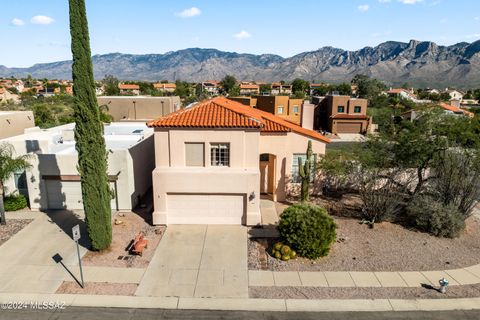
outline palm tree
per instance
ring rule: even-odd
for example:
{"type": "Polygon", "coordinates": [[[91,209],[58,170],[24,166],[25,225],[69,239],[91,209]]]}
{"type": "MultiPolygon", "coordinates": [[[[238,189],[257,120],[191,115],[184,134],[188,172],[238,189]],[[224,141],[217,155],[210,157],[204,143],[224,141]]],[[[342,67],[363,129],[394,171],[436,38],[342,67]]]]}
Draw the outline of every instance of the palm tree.
{"type": "Polygon", "coordinates": [[[0,224],[5,226],[6,222],[5,213],[3,200],[4,198],[4,192],[5,190],[4,185],[8,178],[16,172],[24,170],[31,166],[28,161],[30,157],[29,155],[23,155],[18,157],[14,157],[13,152],[13,146],[7,143],[0,143],[0,224]]]}

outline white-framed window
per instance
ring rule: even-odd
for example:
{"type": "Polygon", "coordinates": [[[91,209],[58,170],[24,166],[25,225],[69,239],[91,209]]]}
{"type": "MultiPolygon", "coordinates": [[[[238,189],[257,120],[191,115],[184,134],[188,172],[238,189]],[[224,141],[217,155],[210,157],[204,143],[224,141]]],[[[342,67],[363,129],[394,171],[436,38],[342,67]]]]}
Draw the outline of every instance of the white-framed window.
{"type": "Polygon", "coordinates": [[[212,143],[210,144],[211,156],[211,166],[230,166],[230,144],[228,143],[212,143]]]}
{"type": "MultiPolygon", "coordinates": [[[[293,183],[299,183],[301,182],[301,178],[299,175],[299,158],[303,159],[302,160],[302,164],[304,164],[307,157],[306,154],[293,154],[292,164],[291,171],[291,178],[293,183]]],[[[313,154],[313,160],[311,163],[311,181],[313,181],[314,175],[313,173],[317,159],[316,154],[313,154]]]]}
{"type": "Polygon", "coordinates": [[[299,111],[299,107],[296,105],[294,105],[293,108],[293,113],[298,113],[299,111]]]}
{"type": "Polygon", "coordinates": [[[283,114],[284,111],[284,107],[282,106],[278,106],[277,111],[278,114],[283,114]]]}
{"type": "Polygon", "coordinates": [[[204,148],[204,143],[190,142],[186,142],[185,145],[185,162],[186,166],[197,166],[202,167],[205,165],[204,148]]]}

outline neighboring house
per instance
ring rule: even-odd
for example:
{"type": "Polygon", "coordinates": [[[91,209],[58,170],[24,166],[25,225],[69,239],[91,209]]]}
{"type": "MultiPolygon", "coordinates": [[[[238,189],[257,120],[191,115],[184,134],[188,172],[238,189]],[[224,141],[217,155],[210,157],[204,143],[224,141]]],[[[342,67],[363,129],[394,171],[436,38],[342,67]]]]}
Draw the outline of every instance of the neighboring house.
{"type": "Polygon", "coordinates": [[[301,125],[302,117],[302,111],[303,99],[292,99],[287,96],[256,96],[256,108],[273,114],[298,125],[301,125]]]}
{"type": "MultiPolygon", "coordinates": [[[[474,113],[471,112],[467,110],[461,109],[460,107],[454,106],[444,103],[440,103],[439,108],[440,106],[443,110],[445,114],[447,114],[459,116],[464,116],[472,118],[474,117],[474,113]]],[[[402,114],[402,118],[408,120],[412,121],[416,119],[420,116],[422,112],[420,111],[414,110],[410,110],[402,114]]]]}
{"type": "Polygon", "coordinates": [[[424,100],[418,99],[416,95],[413,92],[413,90],[409,90],[401,88],[397,89],[391,89],[385,93],[391,97],[397,97],[412,101],[412,102],[421,104],[424,103],[431,103],[431,101],[429,100],[424,100]]]}
{"type": "Polygon", "coordinates": [[[439,95],[440,93],[440,91],[436,89],[432,88],[434,89],[427,89],[426,92],[430,94],[435,94],[439,95]]]}
{"type": "Polygon", "coordinates": [[[260,86],[256,84],[241,84],[240,87],[240,94],[243,95],[258,95],[260,92],[260,86]]]}
{"type": "Polygon", "coordinates": [[[451,105],[444,103],[440,103],[440,107],[447,113],[453,114],[466,116],[472,118],[474,117],[474,113],[471,112],[460,108],[461,107],[451,105]]]}
{"type": "Polygon", "coordinates": [[[155,89],[161,92],[168,93],[174,93],[176,89],[176,84],[174,83],[154,83],[153,85],[154,89],[155,89]]]}
{"type": "Polygon", "coordinates": [[[446,89],[445,92],[447,92],[452,100],[459,100],[459,101],[463,100],[464,93],[460,91],[452,89],[446,89]]]}
{"type": "Polygon", "coordinates": [[[249,96],[247,97],[241,96],[243,97],[229,97],[229,99],[243,104],[252,107],[256,107],[257,103],[257,97],[253,97],[249,96]]]}
{"type": "Polygon", "coordinates": [[[288,94],[288,95],[292,94],[292,86],[290,85],[282,84],[278,82],[276,83],[272,83],[271,86],[271,95],[288,94]]]}
{"type": "Polygon", "coordinates": [[[131,121],[144,120],[146,121],[155,119],[161,116],[178,110],[181,106],[181,102],[179,96],[161,97],[137,96],[99,96],[97,99],[99,106],[112,116],[114,121],[131,121]]]}
{"type": "Polygon", "coordinates": [[[55,88],[51,87],[52,88],[45,87],[43,87],[37,90],[37,96],[40,97],[52,97],[59,93],[59,88],[55,88]]]}
{"type": "Polygon", "coordinates": [[[135,84],[119,84],[118,86],[120,90],[120,94],[137,95],[141,94],[140,93],[140,89],[139,85],[135,84]]]}
{"type": "Polygon", "coordinates": [[[371,118],[367,114],[368,100],[364,99],[351,98],[351,96],[329,95],[324,98],[315,98],[313,103],[317,105],[314,112],[314,123],[313,125],[315,130],[326,131],[334,134],[343,133],[358,133],[362,134],[366,133],[371,122],[371,118]]]}
{"type": "Polygon", "coordinates": [[[325,145],[331,141],[318,133],[300,127],[273,115],[225,98],[216,98],[201,102],[188,109],[183,109],[148,123],[149,126],[155,128],[155,168],[153,172],[154,224],[238,224],[255,225],[261,223],[260,204],[260,193],[269,194],[273,200],[284,201],[290,184],[298,182],[298,158],[304,158],[308,141],[312,140],[312,146],[315,157],[325,154],[325,145]]]}
{"type": "Polygon", "coordinates": [[[2,139],[18,135],[23,134],[25,129],[35,127],[33,112],[31,111],[0,111],[0,139],[2,139]]]}
{"type": "Polygon", "coordinates": [[[2,103],[6,103],[10,101],[16,103],[18,103],[20,100],[19,96],[17,94],[13,94],[5,88],[1,88],[0,86],[0,104],[2,103]]]}
{"type": "Polygon", "coordinates": [[[202,82],[197,84],[196,88],[196,92],[198,93],[202,93],[206,92],[208,95],[215,96],[219,95],[220,88],[219,83],[220,82],[215,81],[211,80],[213,81],[208,81],[202,82]]]}
{"type": "MultiPolygon", "coordinates": [[[[25,134],[2,140],[13,145],[16,155],[29,154],[33,155],[30,160],[31,168],[16,174],[6,184],[9,193],[19,192],[28,196],[30,204],[32,210],[62,209],[73,210],[83,210],[83,203],[80,182],[80,176],[77,170],[78,156],[75,148],[74,133],[74,123],[43,130],[38,128],[28,129],[25,134]]],[[[151,187],[152,170],[154,169],[154,149],[153,130],[149,128],[143,123],[112,123],[104,126],[104,134],[108,159],[108,178],[112,195],[111,206],[112,210],[123,211],[130,211],[138,205],[140,200],[151,187]]]]}

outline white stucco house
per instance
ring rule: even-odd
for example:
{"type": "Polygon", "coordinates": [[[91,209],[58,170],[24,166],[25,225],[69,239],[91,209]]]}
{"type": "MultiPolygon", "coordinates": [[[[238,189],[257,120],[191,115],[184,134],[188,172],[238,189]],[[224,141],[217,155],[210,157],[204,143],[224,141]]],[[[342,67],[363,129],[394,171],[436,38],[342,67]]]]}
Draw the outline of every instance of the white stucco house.
{"type": "Polygon", "coordinates": [[[177,111],[148,123],[155,131],[155,168],[153,172],[154,224],[238,224],[255,225],[261,222],[260,205],[260,195],[264,194],[275,200],[284,200],[290,184],[298,183],[298,158],[305,157],[308,140],[312,141],[313,152],[316,157],[324,154],[326,145],[331,141],[320,134],[294,124],[274,115],[225,98],[216,98],[198,103],[190,108],[177,111]]]}
{"type": "MultiPolygon", "coordinates": [[[[75,149],[74,132],[74,124],[65,125],[43,130],[37,127],[26,130],[24,134],[0,140],[0,142],[7,142],[13,145],[16,155],[31,154],[31,168],[24,172],[19,172],[6,183],[7,193],[19,192],[27,196],[32,210],[60,209],[77,210],[83,210],[83,205],[79,174],[77,170],[78,155],[75,149]]],[[[135,207],[139,201],[151,187],[151,173],[154,168],[154,154],[153,131],[143,123],[127,122],[106,124],[103,128],[108,158],[108,177],[113,197],[111,201],[112,210],[121,211],[129,211],[135,207]]]]}

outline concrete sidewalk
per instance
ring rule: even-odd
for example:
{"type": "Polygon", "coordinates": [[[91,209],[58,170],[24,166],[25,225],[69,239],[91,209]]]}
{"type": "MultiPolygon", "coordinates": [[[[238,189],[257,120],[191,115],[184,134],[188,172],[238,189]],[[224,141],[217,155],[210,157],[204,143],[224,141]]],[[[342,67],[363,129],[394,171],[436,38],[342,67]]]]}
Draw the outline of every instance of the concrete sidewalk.
{"type": "Polygon", "coordinates": [[[170,225],[167,230],[154,255],[136,292],[136,296],[153,296],[157,297],[168,296],[191,297],[248,298],[247,244],[247,228],[242,226],[204,225],[170,225]]]}
{"type": "Polygon", "coordinates": [[[249,270],[249,286],[294,286],[317,287],[420,287],[424,285],[438,286],[438,281],[443,278],[448,279],[451,286],[480,284],[480,265],[473,266],[464,268],[438,271],[426,271],[418,272],[414,271],[406,272],[314,272],[280,271],[249,270]]]}
{"type": "MultiPolygon", "coordinates": [[[[47,214],[40,212],[31,213],[26,212],[15,215],[15,218],[34,218],[32,222],[12,237],[0,247],[0,256],[2,262],[0,266],[0,292],[54,293],[66,277],[73,280],[63,266],[55,262],[52,257],[57,254],[61,256],[63,264],[70,270],[78,270],[78,260],[75,242],[70,238],[71,228],[77,223],[81,225],[82,238],[81,256],[88,250],[83,247],[89,245],[85,242],[87,238],[83,221],[80,216],[68,211],[55,211],[47,214]]],[[[6,219],[11,219],[9,214],[6,219]]]]}
{"type": "Polygon", "coordinates": [[[10,294],[0,293],[0,304],[6,304],[15,302],[30,303],[37,302],[41,304],[50,302],[60,304],[65,306],[127,308],[149,308],[170,309],[203,310],[272,311],[305,311],[314,312],[331,311],[335,312],[348,311],[429,311],[462,310],[480,310],[480,298],[446,299],[419,299],[409,300],[387,299],[354,299],[346,300],[334,299],[316,300],[294,299],[257,299],[235,298],[230,299],[222,298],[143,297],[133,296],[72,295],[60,294],[10,294]]]}

